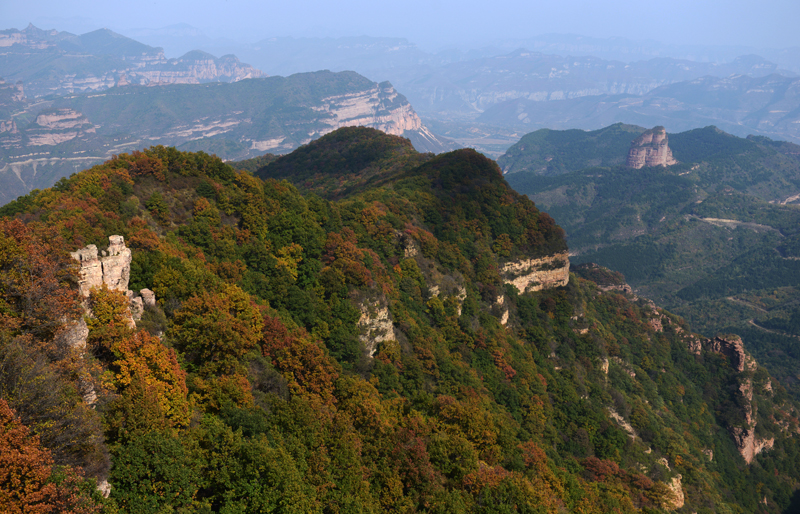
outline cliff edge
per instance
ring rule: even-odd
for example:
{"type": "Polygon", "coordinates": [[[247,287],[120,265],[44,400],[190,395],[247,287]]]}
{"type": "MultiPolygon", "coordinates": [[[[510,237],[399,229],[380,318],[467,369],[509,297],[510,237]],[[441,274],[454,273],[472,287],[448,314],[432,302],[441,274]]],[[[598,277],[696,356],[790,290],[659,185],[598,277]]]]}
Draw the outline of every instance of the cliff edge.
{"type": "Polygon", "coordinates": [[[632,141],[626,162],[626,166],[630,168],[639,169],[652,166],[669,166],[677,164],[677,160],[673,158],[672,151],[668,145],[668,137],[664,127],[659,126],[645,132],[640,136],[632,141]]]}

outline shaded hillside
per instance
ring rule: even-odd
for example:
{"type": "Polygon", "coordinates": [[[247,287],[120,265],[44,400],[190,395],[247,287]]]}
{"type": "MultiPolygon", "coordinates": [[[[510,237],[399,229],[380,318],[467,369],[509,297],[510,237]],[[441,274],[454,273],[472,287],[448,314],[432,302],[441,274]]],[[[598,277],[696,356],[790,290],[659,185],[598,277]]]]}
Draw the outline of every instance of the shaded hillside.
{"type": "MultiPolygon", "coordinates": [[[[537,169],[542,153],[518,149],[504,158],[515,163],[533,163],[521,171],[507,176],[511,184],[549,212],[565,228],[576,263],[593,261],[622,272],[641,295],[663,303],[692,322],[697,329],[711,335],[719,331],[745,333],[757,356],[798,395],[800,391],[800,378],[797,374],[800,358],[788,322],[794,315],[800,295],[800,268],[795,256],[800,224],[800,211],[796,204],[800,188],[800,146],[759,137],[742,139],[710,127],[669,135],[669,145],[679,164],[667,167],[647,167],[637,171],[620,166],[584,167],[590,159],[574,160],[574,167],[557,176],[545,176],[537,169]]],[[[582,146],[585,155],[606,159],[608,146],[594,144],[589,133],[560,132],[563,143],[551,151],[557,153],[577,144],[582,146]]]]}
{"type": "Polygon", "coordinates": [[[388,83],[377,84],[353,72],[318,72],[292,76],[245,80],[231,84],[223,83],[173,85],[158,87],[132,86],[116,87],[99,94],[76,95],[39,102],[32,107],[8,100],[8,120],[0,120],[0,127],[8,127],[0,133],[0,179],[4,192],[0,200],[6,202],[35,188],[49,187],[58,179],[131,148],[158,143],[215,154],[225,159],[249,159],[267,152],[280,153],[291,150],[339,127],[364,125],[409,138],[420,150],[440,152],[453,147],[449,142],[440,140],[428,131],[407,101],[388,83]]]}
{"type": "MultiPolygon", "coordinates": [[[[609,271],[570,276],[562,230],[529,200],[509,188],[495,163],[470,150],[450,152],[387,175],[379,186],[362,185],[335,201],[301,193],[287,181],[261,180],[209,156],[156,147],[118,157],[6,205],[0,225],[0,279],[4,321],[0,341],[0,395],[41,438],[41,446],[57,448],[52,412],[76,412],[69,430],[94,444],[63,451],[56,461],[109,481],[110,498],[100,501],[109,512],[431,512],[472,513],[517,512],[783,512],[789,508],[800,477],[797,408],[781,386],[751,358],[735,335],[707,340],[692,333],[686,322],[646,301],[608,288],[621,280],[609,271]],[[43,384],[62,393],[34,401],[43,384]],[[23,370],[36,379],[15,381],[8,370],[23,370]],[[28,301],[45,289],[54,302],[28,301]],[[32,264],[58,272],[25,274],[32,264]]],[[[354,159],[371,140],[379,148],[387,136],[350,128],[298,151],[297,162],[323,172],[314,152],[328,145],[342,160],[343,169],[361,169],[375,158],[354,159]]],[[[36,467],[50,475],[48,462],[36,467]]]]}

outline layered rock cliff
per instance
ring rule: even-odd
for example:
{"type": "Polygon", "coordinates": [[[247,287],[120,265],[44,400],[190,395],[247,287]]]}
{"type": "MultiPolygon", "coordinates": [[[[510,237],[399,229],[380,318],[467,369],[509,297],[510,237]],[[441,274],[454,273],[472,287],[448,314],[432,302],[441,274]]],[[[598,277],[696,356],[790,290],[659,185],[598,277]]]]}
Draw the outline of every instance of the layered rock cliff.
{"type": "Polygon", "coordinates": [[[537,291],[567,285],[569,278],[569,260],[567,252],[536,259],[530,259],[507,263],[501,268],[500,272],[505,283],[513,285],[522,293],[532,291],[537,291]]]}
{"type": "MultiPolygon", "coordinates": [[[[738,386],[735,395],[739,397],[742,406],[741,418],[739,422],[728,427],[740,454],[747,464],[751,463],[756,455],[773,447],[775,438],[760,439],[756,436],[757,414],[757,407],[754,401],[754,390],[753,373],[759,367],[754,359],[745,353],[743,341],[738,335],[723,336],[703,341],[691,336],[687,336],[688,347],[691,352],[700,355],[703,350],[725,356],[737,376],[738,386]]],[[[763,387],[771,392],[771,383],[763,387]]]]}
{"type": "Polygon", "coordinates": [[[670,166],[677,163],[672,154],[672,152],[668,145],[668,138],[664,127],[656,127],[647,131],[633,141],[627,157],[626,166],[630,168],[639,169],[646,166],[670,166]]]}

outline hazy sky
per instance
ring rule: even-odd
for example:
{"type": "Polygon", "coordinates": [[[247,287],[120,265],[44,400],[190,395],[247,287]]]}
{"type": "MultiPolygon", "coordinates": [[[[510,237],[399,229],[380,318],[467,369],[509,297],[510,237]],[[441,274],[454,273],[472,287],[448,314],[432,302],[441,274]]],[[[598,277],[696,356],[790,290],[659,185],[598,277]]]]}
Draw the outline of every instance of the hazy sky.
{"type": "Polygon", "coordinates": [[[333,36],[360,35],[405,37],[421,45],[435,47],[453,44],[476,46],[495,38],[523,38],[548,33],[566,33],[600,37],[620,36],[632,39],[650,39],[666,43],[741,45],[759,47],[777,47],[800,46],[800,0],[676,0],[659,2],[636,0],[496,0],[492,1],[454,0],[406,0],[394,2],[370,0],[284,0],[280,1],[230,0],[141,0],[124,2],[112,0],[0,0],[0,28],[23,28],[30,22],[44,29],[54,28],[79,33],[105,27],[118,31],[140,28],[158,28],[179,23],[186,23],[201,29],[208,35],[254,41],[269,36],[333,36]]]}

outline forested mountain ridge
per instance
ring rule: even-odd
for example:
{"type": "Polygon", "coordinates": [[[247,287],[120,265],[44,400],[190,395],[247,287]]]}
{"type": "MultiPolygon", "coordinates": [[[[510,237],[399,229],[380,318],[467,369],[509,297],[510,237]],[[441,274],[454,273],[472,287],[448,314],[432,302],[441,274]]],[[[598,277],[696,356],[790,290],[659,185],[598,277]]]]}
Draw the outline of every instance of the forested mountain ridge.
{"type": "Polygon", "coordinates": [[[797,408],[784,389],[748,356],[737,337],[701,338],[681,319],[625,292],[621,277],[595,266],[570,274],[563,231],[529,200],[509,188],[496,164],[471,150],[415,157],[408,144],[370,129],[336,130],[277,162],[283,170],[294,162],[312,171],[298,180],[323,180],[319,193],[302,194],[287,181],[262,180],[205,154],[158,147],[122,155],[6,205],[0,213],[0,316],[0,415],[13,420],[6,403],[21,416],[0,433],[0,458],[6,458],[7,438],[45,456],[37,462],[10,463],[32,471],[29,491],[49,490],[37,500],[47,506],[68,497],[56,510],[126,512],[520,512],[786,512],[796,507],[800,457],[797,408]],[[95,288],[83,304],[77,282],[87,283],[87,265],[130,257],[128,291],[153,291],[155,306],[142,294],[143,313],[133,326],[130,298],[112,287],[95,288]],[[86,321],[85,350],[66,344],[64,320],[86,321]],[[78,469],[110,483],[110,497],[102,500],[74,475],[78,469]],[[79,269],[69,252],[89,246],[79,269]],[[51,475],[50,462],[71,467],[51,475]],[[327,170],[325,157],[333,154],[338,166],[327,170]],[[92,389],[94,409],[87,408],[85,391],[92,389]]]}

